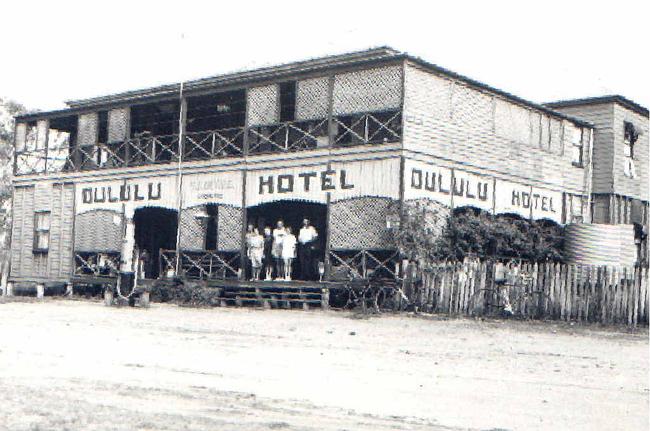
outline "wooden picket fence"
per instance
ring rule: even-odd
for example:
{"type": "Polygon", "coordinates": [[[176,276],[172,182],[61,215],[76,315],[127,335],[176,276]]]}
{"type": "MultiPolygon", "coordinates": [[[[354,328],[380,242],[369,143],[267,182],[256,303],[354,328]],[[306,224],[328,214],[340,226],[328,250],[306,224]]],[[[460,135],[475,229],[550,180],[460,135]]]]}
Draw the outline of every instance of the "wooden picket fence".
{"type": "Polygon", "coordinates": [[[548,263],[522,264],[510,266],[492,262],[447,263],[432,265],[423,270],[411,266],[406,272],[403,288],[404,297],[420,311],[461,315],[486,315],[505,314],[526,318],[592,322],[600,322],[608,324],[648,325],[649,300],[648,285],[648,268],[593,267],[548,263]]]}

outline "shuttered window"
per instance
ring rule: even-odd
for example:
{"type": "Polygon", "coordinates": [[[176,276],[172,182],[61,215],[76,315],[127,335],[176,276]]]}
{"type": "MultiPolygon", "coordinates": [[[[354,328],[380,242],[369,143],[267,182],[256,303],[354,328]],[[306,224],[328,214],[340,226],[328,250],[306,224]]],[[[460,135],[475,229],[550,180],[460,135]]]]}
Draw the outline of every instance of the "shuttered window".
{"type": "Polygon", "coordinates": [[[574,128],[572,135],[572,165],[579,167],[584,167],[583,152],[584,148],[583,143],[583,136],[582,138],[583,128],[574,128]]]}
{"type": "Polygon", "coordinates": [[[623,150],[624,156],[624,175],[631,178],[635,178],[636,174],[634,160],[634,145],[638,137],[638,133],[635,128],[633,124],[629,122],[624,122],[624,146],[623,150]]]}
{"type": "Polygon", "coordinates": [[[35,213],[34,222],[34,240],[33,249],[35,253],[47,253],[49,249],[50,229],[50,211],[40,211],[35,213]]]}

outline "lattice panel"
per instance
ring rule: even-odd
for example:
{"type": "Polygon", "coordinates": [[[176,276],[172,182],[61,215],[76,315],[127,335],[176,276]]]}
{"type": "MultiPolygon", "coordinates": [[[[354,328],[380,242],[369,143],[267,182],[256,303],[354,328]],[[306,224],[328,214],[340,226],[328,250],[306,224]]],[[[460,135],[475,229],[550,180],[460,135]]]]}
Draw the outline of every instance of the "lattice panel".
{"type": "Polygon", "coordinates": [[[27,125],[24,123],[17,123],[15,127],[15,147],[17,152],[23,151],[25,149],[27,129],[27,125]]]}
{"type": "Polygon", "coordinates": [[[270,85],[268,86],[252,88],[248,90],[247,99],[247,103],[248,125],[254,126],[277,123],[279,119],[278,85],[270,85]]]}
{"type": "Polygon", "coordinates": [[[218,209],[218,247],[219,251],[239,251],[241,247],[241,235],[243,223],[243,210],[240,208],[224,205],[220,205],[218,209]]]}
{"type": "Polygon", "coordinates": [[[395,109],[401,107],[402,89],[402,66],[393,66],[389,67],[363,70],[335,76],[333,98],[333,114],[338,115],[395,109]]]}
{"type": "Polygon", "coordinates": [[[201,251],[204,249],[205,239],[206,224],[205,220],[197,219],[196,215],[205,212],[203,205],[182,210],[180,224],[180,246],[181,250],[192,251],[201,251]]]}
{"type": "Polygon", "coordinates": [[[89,212],[81,213],[76,216],[75,227],[75,238],[74,249],[78,252],[120,252],[122,240],[122,214],[108,210],[95,210],[89,212]]]}
{"type": "Polygon", "coordinates": [[[128,108],[119,108],[108,111],[108,143],[121,142],[125,141],[128,136],[128,128],[130,113],[128,108]]]}
{"type": "Polygon", "coordinates": [[[318,119],[327,118],[328,114],[328,87],[329,77],[321,77],[297,82],[296,107],[296,119],[301,120],[318,119]]]}
{"type": "Polygon", "coordinates": [[[453,121],[460,126],[469,127],[482,130],[491,130],[492,126],[492,97],[484,94],[476,90],[456,84],[453,88],[452,99],[452,106],[451,108],[453,121]]]}
{"type": "Polygon", "coordinates": [[[394,201],[385,198],[367,197],[362,197],[338,201],[331,204],[329,230],[331,248],[342,250],[349,249],[353,250],[364,249],[390,249],[394,248],[392,236],[386,226],[386,219],[393,209],[394,201]]]}
{"type": "Polygon", "coordinates": [[[98,129],[98,118],[97,113],[91,113],[89,114],[83,114],[79,116],[78,121],[78,138],[77,143],[79,146],[94,145],[96,142],[97,133],[98,129]]]}

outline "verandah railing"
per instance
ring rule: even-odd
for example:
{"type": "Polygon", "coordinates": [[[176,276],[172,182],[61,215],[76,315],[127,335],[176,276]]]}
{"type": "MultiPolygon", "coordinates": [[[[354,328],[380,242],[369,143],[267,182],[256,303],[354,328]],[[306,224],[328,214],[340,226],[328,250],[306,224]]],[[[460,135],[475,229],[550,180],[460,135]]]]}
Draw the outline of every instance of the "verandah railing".
{"type": "Polygon", "coordinates": [[[83,252],[77,251],[75,254],[75,260],[74,275],[84,277],[116,277],[118,273],[120,265],[120,253],[116,252],[83,252]]]}
{"type": "MultiPolygon", "coordinates": [[[[180,251],[180,263],[178,276],[182,278],[199,279],[237,279],[240,275],[240,252],[236,251],[180,251]]],[[[177,254],[176,250],[160,250],[160,275],[164,276],[171,271],[175,273],[177,260],[177,254]]]]}
{"type": "Polygon", "coordinates": [[[89,145],[70,145],[69,139],[57,146],[17,153],[16,174],[69,171],[81,171],[174,162],[179,159],[182,146],[184,160],[206,160],[250,154],[295,152],[330,146],[330,135],[334,147],[397,142],[401,139],[401,109],[334,116],[331,122],[326,118],[307,120],[299,120],[270,124],[185,133],[181,147],[178,134],[152,136],[145,133],[122,141],[89,145]],[[244,146],[245,134],[248,140],[248,147],[244,146]]]}
{"type": "Polygon", "coordinates": [[[330,264],[330,278],[335,279],[385,279],[400,280],[399,261],[399,253],[394,250],[375,250],[363,249],[361,250],[332,250],[329,252],[330,264]]]}

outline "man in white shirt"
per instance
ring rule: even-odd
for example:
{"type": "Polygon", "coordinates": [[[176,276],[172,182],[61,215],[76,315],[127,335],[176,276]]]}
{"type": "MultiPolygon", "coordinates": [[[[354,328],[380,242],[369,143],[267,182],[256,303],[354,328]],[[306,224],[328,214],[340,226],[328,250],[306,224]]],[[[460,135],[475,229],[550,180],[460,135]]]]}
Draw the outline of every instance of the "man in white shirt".
{"type": "Polygon", "coordinates": [[[300,275],[303,280],[309,280],[313,279],[314,267],[313,256],[317,243],[318,235],[317,231],[310,223],[309,219],[303,218],[303,225],[299,232],[298,239],[298,256],[300,264],[300,275]]]}

